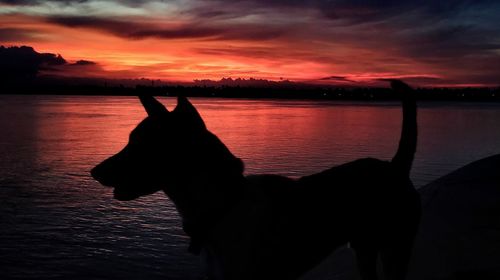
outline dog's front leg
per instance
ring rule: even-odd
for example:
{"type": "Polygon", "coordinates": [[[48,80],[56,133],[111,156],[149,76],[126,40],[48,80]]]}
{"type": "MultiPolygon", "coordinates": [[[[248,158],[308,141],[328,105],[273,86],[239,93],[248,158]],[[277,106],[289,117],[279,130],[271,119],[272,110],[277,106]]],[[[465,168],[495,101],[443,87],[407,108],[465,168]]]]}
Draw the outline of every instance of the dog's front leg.
{"type": "Polygon", "coordinates": [[[362,279],[365,280],[378,280],[377,273],[377,263],[378,251],[374,246],[366,244],[362,244],[353,242],[351,245],[355,252],[359,271],[362,279]]]}
{"type": "Polygon", "coordinates": [[[223,271],[222,271],[220,262],[218,259],[209,248],[205,247],[201,251],[200,255],[203,269],[205,272],[205,279],[208,280],[221,280],[225,279],[223,271]]]}

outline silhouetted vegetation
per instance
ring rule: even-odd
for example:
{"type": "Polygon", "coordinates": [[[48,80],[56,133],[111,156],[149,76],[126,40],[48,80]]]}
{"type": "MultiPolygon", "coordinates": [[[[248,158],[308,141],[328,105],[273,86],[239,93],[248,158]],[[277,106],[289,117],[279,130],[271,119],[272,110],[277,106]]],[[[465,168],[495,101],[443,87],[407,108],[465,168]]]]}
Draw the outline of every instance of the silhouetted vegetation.
{"type": "MultiPolygon", "coordinates": [[[[181,85],[170,85],[158,82],[158,87],[154,81],[145,79],[135,80],[102,80],[96,83],[94,79],[82,79],[53,83],[45,81],[13,85],[0,85],[0,92],[4,94],[39,94],[62,95],[130,95],[146,94],[162,96],[176,96],[181,95],[197,97],[242,98],[298,99],[351,100],[398,100],[397,96],[388,88],[359,87],[337,87],[287,83],[286,85],[269,86],[267,87],[253,86],[204,86],[187,84],[181,85]],[[133,87],[133,83],[138,84],[133,87]]],[[[416,95],[418,100],[455,101],[500,101],[500,88],[416,88],[416,95]]]]}

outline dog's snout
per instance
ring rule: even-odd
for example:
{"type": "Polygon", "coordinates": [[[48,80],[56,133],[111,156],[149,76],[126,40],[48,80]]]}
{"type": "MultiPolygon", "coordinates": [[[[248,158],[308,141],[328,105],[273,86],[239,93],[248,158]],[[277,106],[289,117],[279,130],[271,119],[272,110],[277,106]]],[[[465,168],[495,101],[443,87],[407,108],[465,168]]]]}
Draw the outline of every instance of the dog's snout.
{"type": "Polygon", "coordinates": [[[100,177],[99,174],[100,174],[99,169],[99,165],[95,166],[95,167],[91,169],[90,173],[93,178],[99,181],[98,177],[99,178],[100,177]]]}
{"type": "Polygon", "coordinates": [[[107,186],[111,186],[112,185],[112,181],[110,178],[109,169],[108,171],[106,167],[103,162],[93,168],[90,172],[92,177],[96,180],[103,185],[107,186]]]}

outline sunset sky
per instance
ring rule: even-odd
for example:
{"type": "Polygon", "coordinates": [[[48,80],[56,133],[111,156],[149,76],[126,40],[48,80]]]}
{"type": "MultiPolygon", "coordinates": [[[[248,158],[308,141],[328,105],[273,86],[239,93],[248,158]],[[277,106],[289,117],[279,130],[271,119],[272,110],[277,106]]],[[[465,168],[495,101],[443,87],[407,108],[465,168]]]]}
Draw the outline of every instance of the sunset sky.
{"type": "Polygon", "coordinates": [[[59,75],[87,77],[128,78],[150,78],[174,81],[191,81],[195,79],[252,78],[275,80],[286,79],[299,82],[337,84],[369,84],[381,78],[401,78],[411,83],[424,86],[500,86],[500,1],[421,1],[315,0],[309,1],[287,0],[208,0],[162,1],[64,0],[58,1],[0,0],[0,46],[31,46],[39,53],[58,53],[71,64],[79,60],[90,61],[77,67],[66,67],[59,75]]]}

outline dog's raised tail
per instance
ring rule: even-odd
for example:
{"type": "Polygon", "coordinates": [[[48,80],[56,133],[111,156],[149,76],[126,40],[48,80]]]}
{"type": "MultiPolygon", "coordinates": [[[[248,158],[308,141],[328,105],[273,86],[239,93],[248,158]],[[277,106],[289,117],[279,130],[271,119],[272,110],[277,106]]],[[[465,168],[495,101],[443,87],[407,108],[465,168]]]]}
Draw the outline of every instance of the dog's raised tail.
{"type": "Polygon", "coordinates": [[[403,82],[398,80],[391,80],[391,88],[399,95],[402,101],[402,106],[403,116],[401,136],[398,149],[391,162],[396,165],[405,175],[409,175],[415,155],[417,142],[417,112],[415,96],[412,88],[403,82]]]}

